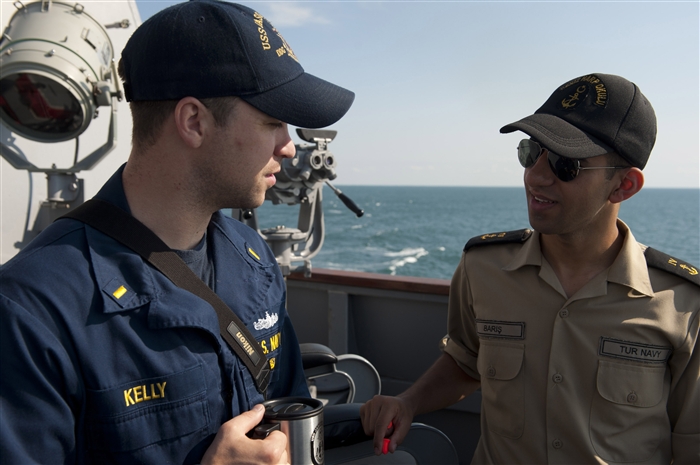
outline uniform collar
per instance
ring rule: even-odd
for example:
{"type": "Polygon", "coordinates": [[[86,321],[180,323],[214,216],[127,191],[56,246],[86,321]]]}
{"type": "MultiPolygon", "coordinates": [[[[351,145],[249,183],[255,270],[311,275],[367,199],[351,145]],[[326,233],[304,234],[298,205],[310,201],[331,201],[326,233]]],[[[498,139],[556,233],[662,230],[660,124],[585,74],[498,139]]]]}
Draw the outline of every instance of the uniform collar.
{"type": "Polygon", "coordinates": [[[124,190],[122,178],[123,173],[126,163],[124,163],[109,179],[98,192],[95,197],[109,202],[130,214],[132,213],[128,204],[124,190]]]}
{"type": "Polygon", "coordinates": [[[506,271],[513,271],[527,265],[542,266],[542,262],[543,260],[540,245],[540,232],[534,231],[508,264],[502,269],[506,271]]]}
{"type": "Polygon", "coordinates": [[[131,250],[107,236],[86,225],[86,236],[97,285],[103,294],[104,304],[103,313],[111,313],[129,310],[142,306],[156,298],[156,293],[151,272],[140,257],[131,250]]]}
{"type": "Polygon", "coordinates": [[[540,278],[565,297],[565,292],[552,268],[542,255],[540,243],[540,232],[534,231],[532,235],[526,240],[524,244],[509,263],[503,269],[506,271],[514,271],[525,266],[535,266],[539,267],[539,274],[540,278]]]}
{"type": "MultiPolygon", "coordinates": [[[[129,310],[142,306],[156,298],[156,294],[152,272],[139,256],[122,244],[90,227],[86,227],[86,235],[97,284],[104,297],[104,313],[111,313],[129,310]]],[[[122,174],[126,164],[123,164],[109,179],[98,192],[95,197],[108,202],[130,213],[130,209],[123,189],[122,174]]]]}
{"type": "MultiPolygon", "coordinates": [[[[137,254],[127,247],[115,240],[90,227],[86,227],[86,235],[96,280],[103,297],[103,312],[107,314],[132,310],[150,303],[149,321],[152,326],[158,327],[181,326],[216,326],[215,315],[212,323],[210,313],[202,314],[188,311],[187,308],[196,308],[200,303],[197,297],[187,292],[181,291],[166,277],[154,269],[137,254]]],[[[125,164],[116,171],[100,190],[95,197],[108,202],[130,213],[130,209],[124,191],[122,177],[125,164]]]]}
{"type": "MultiPolygon", "coordinates": [[[[152,327],[193,326],[205,327],[218,335],[218,323],[214,312],[195,312],[188,309],[203,308],[201,299],[188,292],[179,289],[166,277],[154,269],[138,255],[120,243],[90,227],[86,227],[86,234],[97,283],[103,295],[105,313],[113,313],[135,309],[150,302],[149,323],[152,327]]],[[[251,247],[240,233],[245,232],[257,239],[257,232],[241,225],[241,231],[237,231],[221,212],[215,212],[208,229],[212,241],[207,245],[213,248],[215,276],[228,276],[234,268],[239,281],[251,281],[246,283],[238,283],[256,289],[257,293],[250,302],[240,303],[241,288],[234,286],[220,286],[216,293],[239,315],[254,313],[258,301],[263,300],[274,278],[274,272],[277,268],[276,261],[267,248],[251,247]]],[[[122,176],[124,165],[100,189],[96,197],[111,203],[130,213],[123,187],[122,176]]]]}
{"type": "MultiPolygon", "coordinates": [[[[608,268],[606,281],[623,285],[631,288],[643,295],[650,296],[654,294],[651,284],[644,252],[645,247],[637,242],[629,228],[622,220],[618,219],[617,224],[619,231],[625,236],[622,248],[612,265],[608,268]]],[[[507,271],[513,271],[527,265],[543,267],[544,260],[540,249],[540,233],[535,231],[513,258],[503,269],[507,271]]]]}
{"type": "Polygon", "coordinates": [[[645,247],[637,242],[629,228],[622,220],[618,219],[617,224],[619,230],[625,237],[622,248],[617,257],[609,269],[607,278],[608,282],[612,282],[629,287],[642,294],[650,297],[655,295],[650,280],[647,263],[644,254],[645,247]]]}
{"type": "Polygon", "coordinates": [[[217,341],[218,325],[216,314],[207,310],[199,298],[192,293],[179,289],[166,277],[154,269],[137,254],[118,242],[88,226],[85,232],[97,285],[102,297],[102,312],[106,314],[114,314],[142,308],[148,308],[148,326],[153,329],[161,329],[177,327],[196,327],[204,329],[211,333],[217,341]]]}

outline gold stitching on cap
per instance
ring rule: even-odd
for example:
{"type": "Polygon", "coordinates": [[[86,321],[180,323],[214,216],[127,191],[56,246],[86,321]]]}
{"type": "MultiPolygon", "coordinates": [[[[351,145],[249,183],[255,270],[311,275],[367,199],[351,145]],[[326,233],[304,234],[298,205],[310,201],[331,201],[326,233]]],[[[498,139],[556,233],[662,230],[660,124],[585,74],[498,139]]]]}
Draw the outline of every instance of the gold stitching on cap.
{"type": "Polygon", "coordinates": [[[269,50],[271,47],[267,34],[263,26],[263,16],[258,13],[259,12],[254,12],[254,22],[258,27],[259,36],[261,41],[262,47],[265,50],[269,50]]]}

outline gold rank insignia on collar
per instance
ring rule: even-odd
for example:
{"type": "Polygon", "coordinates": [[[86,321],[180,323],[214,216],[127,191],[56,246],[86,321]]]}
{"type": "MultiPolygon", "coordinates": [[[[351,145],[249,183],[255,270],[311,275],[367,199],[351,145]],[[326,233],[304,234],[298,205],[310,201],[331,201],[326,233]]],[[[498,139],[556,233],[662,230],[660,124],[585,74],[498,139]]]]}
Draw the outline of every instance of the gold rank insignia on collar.
{"type": "Polygon", "coordinates": [[[475,246],[484,245],[510,243],[521,243],[530,238],[533,232],[531,229],[522,229],[513,231],[505,232],[491,233],[478,236],[471,238],[466,244],[463,250],[465,253],[469,249],[475,246]]]}
{"type": "Polygon", "coordinates": [[[690,282],[700,287],[700,276],[698,268],[648,246],[644,253],[648,266],[666,271],[670,273],[685,279],[690,282]]]}
{"type": "Polygon", "coordinates": [[[251,247],[247,247],[247,250],[250,256],[254,258],[258,261],[260,261],[260,257],[251,247]]]}
{"type": "Polygon", "coordinates": [[[122,284],[120,287],[115,290],[112,294],[116,299],[119,299],[125,295],[128,291],[122,284]]]}

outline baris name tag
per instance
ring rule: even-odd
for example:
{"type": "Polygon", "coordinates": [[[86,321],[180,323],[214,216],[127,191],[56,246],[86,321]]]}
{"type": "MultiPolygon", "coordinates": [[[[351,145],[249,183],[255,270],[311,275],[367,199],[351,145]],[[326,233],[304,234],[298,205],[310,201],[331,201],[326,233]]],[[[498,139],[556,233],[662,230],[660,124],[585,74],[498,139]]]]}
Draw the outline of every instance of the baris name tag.
{"type": "Polygon", "coordinates": [[[524,334],[525,322],[513,322],[490,320],[482,320],[476,319],[477,329],[478,336],[513,339],[524,339],[524,334]]]}

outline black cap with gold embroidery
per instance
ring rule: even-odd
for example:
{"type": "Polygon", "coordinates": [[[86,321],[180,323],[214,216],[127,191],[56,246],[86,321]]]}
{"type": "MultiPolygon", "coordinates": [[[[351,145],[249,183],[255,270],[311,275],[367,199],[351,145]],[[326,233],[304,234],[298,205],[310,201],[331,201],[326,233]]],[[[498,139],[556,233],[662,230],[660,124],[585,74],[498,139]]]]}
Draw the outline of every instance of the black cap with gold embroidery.
{"type": "Polygon", "coordinates": [[[644,169],[656,139],[656,120],[655,113],[650,103],[635,84],[619,76],[606,74],[589,74],[572,80],[559,87],[541,107],[532,115],[501,128],[500,133],[508,133],[520,130],[531,136],[552,151],[569,158],[587,158],[615,151],[633,166],[644,169]]]}
{"type": "Polygon", "coordinates": [[[286,123],[307,128],[319,128],[335,123],[348,111],[354,99],[354,93],[306,73],[289,45],[275,28],[263,16],[246,6],[215,0],[191,0],[162,10],[143,23],[133,34],[122,53],[122,65],[126,101],[144,101],[177,100],[185,97],[206,98],[237,96],[263,112],[286,123]]]}

